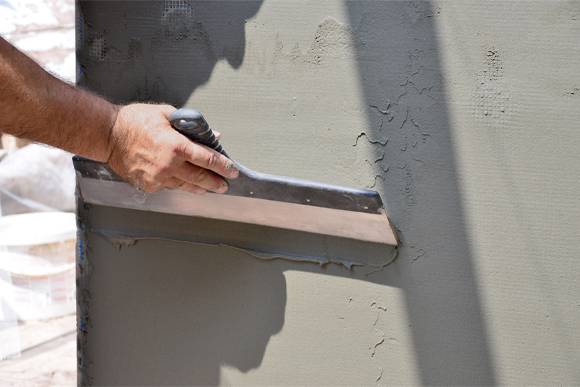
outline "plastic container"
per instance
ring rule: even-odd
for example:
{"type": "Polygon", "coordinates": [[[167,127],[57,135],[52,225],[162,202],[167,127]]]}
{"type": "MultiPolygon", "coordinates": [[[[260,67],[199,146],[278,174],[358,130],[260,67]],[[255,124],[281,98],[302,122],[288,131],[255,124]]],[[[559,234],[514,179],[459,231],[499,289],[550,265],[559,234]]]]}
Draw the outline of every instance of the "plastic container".
{"type": "Polygon", "coordinates": [[[73,313],[75,309],[75,250],[76,226],[74,214],[61,212],[40,212],[0,217],[0,296],[2,304],[14,312],[19,320],[45,319],[73,313]]]}

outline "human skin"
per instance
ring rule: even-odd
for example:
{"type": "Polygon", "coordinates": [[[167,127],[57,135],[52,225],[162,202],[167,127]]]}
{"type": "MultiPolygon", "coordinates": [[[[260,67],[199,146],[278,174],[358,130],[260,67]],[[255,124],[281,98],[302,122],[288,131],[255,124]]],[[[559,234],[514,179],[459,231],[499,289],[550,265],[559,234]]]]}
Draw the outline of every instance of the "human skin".
{"type": "Polygon", "coordinates": [[[170,105],[142,104],[116,105],[94,94],[68,84],[50,75],[31,59],[0,37],[0,132],[43,143],[98,161],[107,163],[118,175],[145,192],[154,192],[165,188],[186,190],[195,193],[210,191],[221,193],[226,192],[228,187],[224,177],[229,179],[238,177],[238,172],[231,160],[209,148],[192,142],[171,128],[167,118],[176,109],[170,105]]]}

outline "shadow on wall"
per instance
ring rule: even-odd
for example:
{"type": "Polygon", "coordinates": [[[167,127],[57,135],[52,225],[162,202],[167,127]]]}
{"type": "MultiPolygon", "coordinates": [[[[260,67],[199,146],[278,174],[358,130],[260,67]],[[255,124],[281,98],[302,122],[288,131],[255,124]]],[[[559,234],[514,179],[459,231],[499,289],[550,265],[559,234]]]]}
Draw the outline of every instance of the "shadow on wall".
{"type": "MultiPolygon", "coordinates": [[[[220,258],[213,247],[196,249],[196,259],[178,253],[175,243],[148,244],[145,240],[130,248],[118,249],[91,233],[87,240],[91,255],[103,257],[96,265],[101,272],[112,273],[104,278],[89,277],[89,289],[78,289],[81,294],[91,294],[89,310],[79,310],[81,321],[88,320],[88,338],[79,337],[79,378],[81,384],[134,385],[174,385],[178,384],[215,385],[220,384],[220,366],[231,365],[244,372],[259,366],[270,337],[282,329],[286,302],[286,282],[278,265],[264,265],[258,261],[249,264],[243,252],[238,260],[228,256],[220,258]],[[107,346],[99,343],[114,342],[118,351],[110,353],[107,346]],[[151,364],[151,359],[163,359],[165,365],[151,364]],[[266,280],[270,293],[262,293],[266,280]],[[133,286],[144,279],[143,286],[133,286]]],[[[79,1],[77,8],[77,57],[80,68],[78,84],[119,103],[134,101],[162,101],[181,107],[196,89],[208,81],[216,64],[223,59],[236,69],[243,63],[245,48],[245,22],[259,11],[262,1],[79,1]]],[[[120,210],[104,216],[119,227],[125,213],[120,210]]],[[[91,227],[97,227],[99,215],[87,215],[88,207],[80,215],[81,219],[90,219],[91,227]]],[[[139,224],[148,224],[152,218],[137,220],[138,214],[130,214],[131,219],[139,224]]],[[[185,225],[175,221],[179,229],[196,229],[194,224],[185,225]]],[[[185,223],[193,219],[181,218],[185,223]]]]}
{"type": "Polygon", "coordinates": [[[239,68],[243,62],[245,50],[245,22],[259,11],[262,1],[189,1],[177,0],[155,1],[90,1],[79,0],[77,37],[78,59],[80,66],[79,86],[89,86],[94,91],[118,102],[145,101],[162,101],[178,106],[183,106],[194,90],[208,81],[217,62],[225,59],[233,68],[239,68]]]}
{"type": "MultiPolygon", "coordinates": [[[[184,242],[143,240],[131,246],[106,239],[96,233],[91,233],[87,244],[92,250],[91,255],[100,259],[94,265],[95,269],[106,275],[92,277],[90,289],[91,301],[89,340],[82,355],[91,365],[82,376],[83,384],[107,385],[223,385],[220,374],[221,366],[232,366],[243,372],[257,368],[262,362],[270,337],[280,331],[284,324],[286,300],[286,282],[279,265],[269,265],[257,260],[250,259],[241,251],[232,251],[224,255],[222,247],[196,244],[184,250],[184,242]],[[114,343],[114,352],[107,343],[114,343]]],[[[175,236],[182,230],[194,230],[199,226],[198,219],[178,215],[168,220],[166,215],[108,208],[102,208],[82,218],[90,218],[92,228],[114,227],[135,230],[135,224],[158,224],[156,228],[175,236]]],[[[220,230],[211,230],[218,236],[220,230]]]]}
{"type": "Polygon", "coordinates": [[[359,73],[359,80],[367,109],[368,128],[358,142],[367,140],[374,149],[375,183],[374,187],[387,202],[390,217],[399,230],[402,241],[397,260],[380,271],[369,274],[368,268],[355,267],[350,271],[335,267],[319,268],[308,265],[293,269],[338,276],[400,288],[403,292],[419,375],[424,385],[497,385],[493,361],[462,204],[458,166],[455,157],[455,146],[451,130],[435,21],[441,11],[429,2],[384,1],[345,1],[345,5],[359,73]]]}
{"type": "MultiPolygon", "coordinates": [[[[339,276],[403,289],[419,373],[425,385],[492,385],[496,382],[472,257],[466,231],[452,136],[448,116],[435,24],[438,10],[426,2],[370,1],[349,1],[345,4],[356,49],[360,83],[367,107],[369,128],[365,137],[375,147],[376,187],[387,200],[392,219],[401,231],[403,243],[397,262],[369,276],[366,270],[277,263],[266,265],[257,260],[239,259],[215,263],[214,248],[202,249],[198,262],[170,252],[171,244],[163,244],[159,255],[185,260],[180,267],[189,267],[194,279],[185,271],[175,272],[168,266],[161,270],[156,262],[140,261],[151,245],[139,242],[133,249],[121,250],[121,267],[112,267],[107,272],[132,273],[135,281],[151,276],[152,283],[168,284],[164,289],[146,289],[146,294],[133,294],[130,287],[120,294],[128,298],[118,305],[132,305],[131,309],[95,313],[94,329],[106,332],[131,330],[132,316],[148,316],[151,305],[165,305],[167,309],[158,313],[158,320],[143,327],[146,340],[141,349],[153,351],[159,349],[164,357],[191,358],[190,369],[176,368],[171,375],[158,371],[158,383],[181,383],[185,380],[211,385],[220,384],[219,367],[227,363],[245,372],[260,365],[269,337],[283,328],[286,288],[283,272],[288,269],[339,276]],[[191,347],[191,341],[175,341],[176,335],[164,337],[150,327],[157,327],[183,333],[204,332],[197,343],[203,350],[191,347]],[[195,315],[192,302],[211,312],[203,316],[195,315]],[[269,295],[260,294],[263,279],[271,281],[269,295]],[[231,324],[242,315],[250,318],[246,322],[231,324]],[[235,331],[238,326],[255,327],[252,331],[235,331]],[[182,314],[179,320],[171,316],[177,311],[182,314]]],[[[80,17],[84,19],[80,31],[79,58],[84,74],[79,83],[118,102],[134,100],[163,101],[181,106],[197,88],[208,80],[216,63],[225,59],[236,69],[243,62],[245,45],[244,22],[258,11],[261,2],[225,1],[192,3],[179,1],[151,2],[124,1],[112,2],[80,1],[80,17]]],[[[132,358],[131,345],[135,338],[128,335],[126,351],[114,356],[92,352],[107,349],[98,347],[89,349],[89,359],[97,356],[104,371],[108,363],[132,358]]],[[[125,373],[116,380],[134,384],[156,384],[154,380],[132,379],[125,373]]],[[[140,365],[127,364],[127,370],[147,367],[148,357],[142,356],[140,365]]],[[[108,249],[93,255],[116,257],[108,249]]],[[[98,288],[104,298],[103,289],[109,289],[102,282],[98,288]]]]}
{"type": "Polygon", "coordinates": [[[387,144],[374,143],[377,188],[387,198],[390,214],[401,231],[403,245],[397,262],[386,270],[371,276],[373,282],[399,287],[403,290],[419,374],[425,385],[492,385],[497,383],[488,341],[477,281],[465,224],[453,138],[451,133],[435,22],[441,10],[428,2],[366,1],[345,1],[345,7],[356,39],[357,59],[359,78],[364,95],[369,129],[366,138],[378,139],[387,144]]]}

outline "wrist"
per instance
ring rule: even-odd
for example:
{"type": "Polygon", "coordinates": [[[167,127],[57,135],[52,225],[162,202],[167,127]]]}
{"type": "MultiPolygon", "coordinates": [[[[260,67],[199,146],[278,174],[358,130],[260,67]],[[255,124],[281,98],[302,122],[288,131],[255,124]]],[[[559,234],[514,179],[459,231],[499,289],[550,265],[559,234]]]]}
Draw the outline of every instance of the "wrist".
{"type": "Polygon", "coordinates": [[[115,147],[115,134],[119,119],[119,113],[123,105],[119,105],[107,102],[110,106],[109,107],[109,122],[107,126],[106,139],[106,143],[104,155],[100,161],[107,163],[109,163],[112,154],[115,147]]]}

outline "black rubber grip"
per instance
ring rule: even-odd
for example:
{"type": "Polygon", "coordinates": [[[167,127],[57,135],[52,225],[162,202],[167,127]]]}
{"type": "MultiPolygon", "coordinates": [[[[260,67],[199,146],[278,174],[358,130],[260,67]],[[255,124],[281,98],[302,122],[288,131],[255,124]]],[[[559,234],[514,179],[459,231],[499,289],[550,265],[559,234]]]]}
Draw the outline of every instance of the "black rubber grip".
{"type": "Polygon", "coordinates": [[[209,147],[226,156],[227,158],[227,154],[224,150],[203,116],[199,111],[187,108],[181,108],[172,113],[169,118],[171,126],[179,132],[191,140],[209,147]]]}

